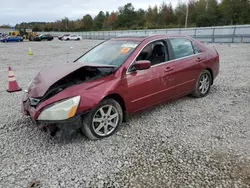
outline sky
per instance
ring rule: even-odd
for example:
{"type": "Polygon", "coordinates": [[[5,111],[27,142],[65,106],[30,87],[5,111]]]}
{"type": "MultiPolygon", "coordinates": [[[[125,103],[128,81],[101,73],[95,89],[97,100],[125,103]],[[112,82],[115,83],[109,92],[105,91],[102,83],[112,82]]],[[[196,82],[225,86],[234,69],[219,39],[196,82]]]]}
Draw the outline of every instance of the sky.
{"type": "MultiPolygon", "coordinates": [[[[87,14],[89,14],[93,17],[99,13],[99,11],[109,11],[109,12],[118,10],[118,7],[123,6],[130,2],[126,0],[72,0],[36,0],[32,1],[28,0],[12,0],[10,1],[2,1],[0,5],[0,25],[9,24],[13,26],[18,23],[24,22],[39,21],[44,21],[46,22],[59,20],[65,17],[67,17],[74,20],[82,17],[87,14]]],[[[140,8],[147,9],[150,4],[153,8],[154,4],[159,6],[162,2],[168,3],[171,2],[174,8],[179,0],[134,0],[130,1],[136,10],[140,8]]],[[[185,3],[185,0],[181,1],[185,3]]]]}

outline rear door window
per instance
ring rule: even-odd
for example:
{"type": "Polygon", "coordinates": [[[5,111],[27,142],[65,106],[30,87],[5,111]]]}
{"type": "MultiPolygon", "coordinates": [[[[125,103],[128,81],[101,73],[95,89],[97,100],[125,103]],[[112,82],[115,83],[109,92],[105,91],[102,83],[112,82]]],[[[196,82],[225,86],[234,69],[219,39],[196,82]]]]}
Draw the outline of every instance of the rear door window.
{"type": "Polygon", "coordinates": [[[172,58],[176,59],[185,57],[195,54],[194,49],[192,43],[189,39],[183,38],[169,38],[170,43],[173,51],[173,55],[174,57],[172,58]]]}

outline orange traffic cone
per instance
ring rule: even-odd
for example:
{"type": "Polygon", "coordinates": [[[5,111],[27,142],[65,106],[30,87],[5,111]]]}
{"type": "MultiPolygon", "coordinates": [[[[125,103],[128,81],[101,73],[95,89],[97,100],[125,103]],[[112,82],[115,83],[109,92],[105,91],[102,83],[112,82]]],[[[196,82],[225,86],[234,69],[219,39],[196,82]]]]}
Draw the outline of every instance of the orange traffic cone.
{"type": "Polygon", "coordinates": [[[23,90],[19,87],[19,86],[16,80],[13,72],[11,67],[9,67],[9,87],[7,91],[10,92],[14,92],[23,90]]]}

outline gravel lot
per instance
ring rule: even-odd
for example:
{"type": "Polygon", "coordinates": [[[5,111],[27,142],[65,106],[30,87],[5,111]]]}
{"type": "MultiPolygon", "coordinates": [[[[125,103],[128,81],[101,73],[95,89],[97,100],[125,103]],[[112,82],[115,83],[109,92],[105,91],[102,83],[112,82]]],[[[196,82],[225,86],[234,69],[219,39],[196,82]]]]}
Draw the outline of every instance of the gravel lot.
{"type": "Polygon", "coordinates": [[[20,113],[20,105],[23,92],[7,93],[8,83],[8,66],[12,67],[19,85],[24,90],[33,77],[43,68],[52,64],[58,66],[62,63],[73,60],[100,41],[88,40],[73,42],[63,42],[56,39],[51,42],[31,42],[0,44],[0,164],[0,187],[27,187],[32,181],[40,181],[40,187],[160,187],[250,187],[250,73],[250,44],[213,44],[219,52],[221,61],[220,74],[212,87],[209,95],[201,99],[195,99],[188,96],[137,114],[130,118],[129,122],[123,125],[119,132],[111,137],[97,141],[90,141],[80,135],[70,142],[59,142],[37,128],[32,123],[27,117],[22,117],[20,113]],[[34,56],[27,55],[29,46],[33,50],[34,56]]]}

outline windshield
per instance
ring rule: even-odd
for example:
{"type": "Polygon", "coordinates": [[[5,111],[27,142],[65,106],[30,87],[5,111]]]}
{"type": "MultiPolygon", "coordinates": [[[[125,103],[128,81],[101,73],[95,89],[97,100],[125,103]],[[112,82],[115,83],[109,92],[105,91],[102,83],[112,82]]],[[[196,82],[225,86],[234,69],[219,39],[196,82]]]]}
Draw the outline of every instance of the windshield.
{"type": "Polygon", "coordinates": [[[140,42],[136,41],[123,41],[109,40],[97,46],[77,60],[77,62],[84,63],[94,63],[110,65],[114,65],[118,67],[122,65],[132,52],[133,52],[140,42]]]}

